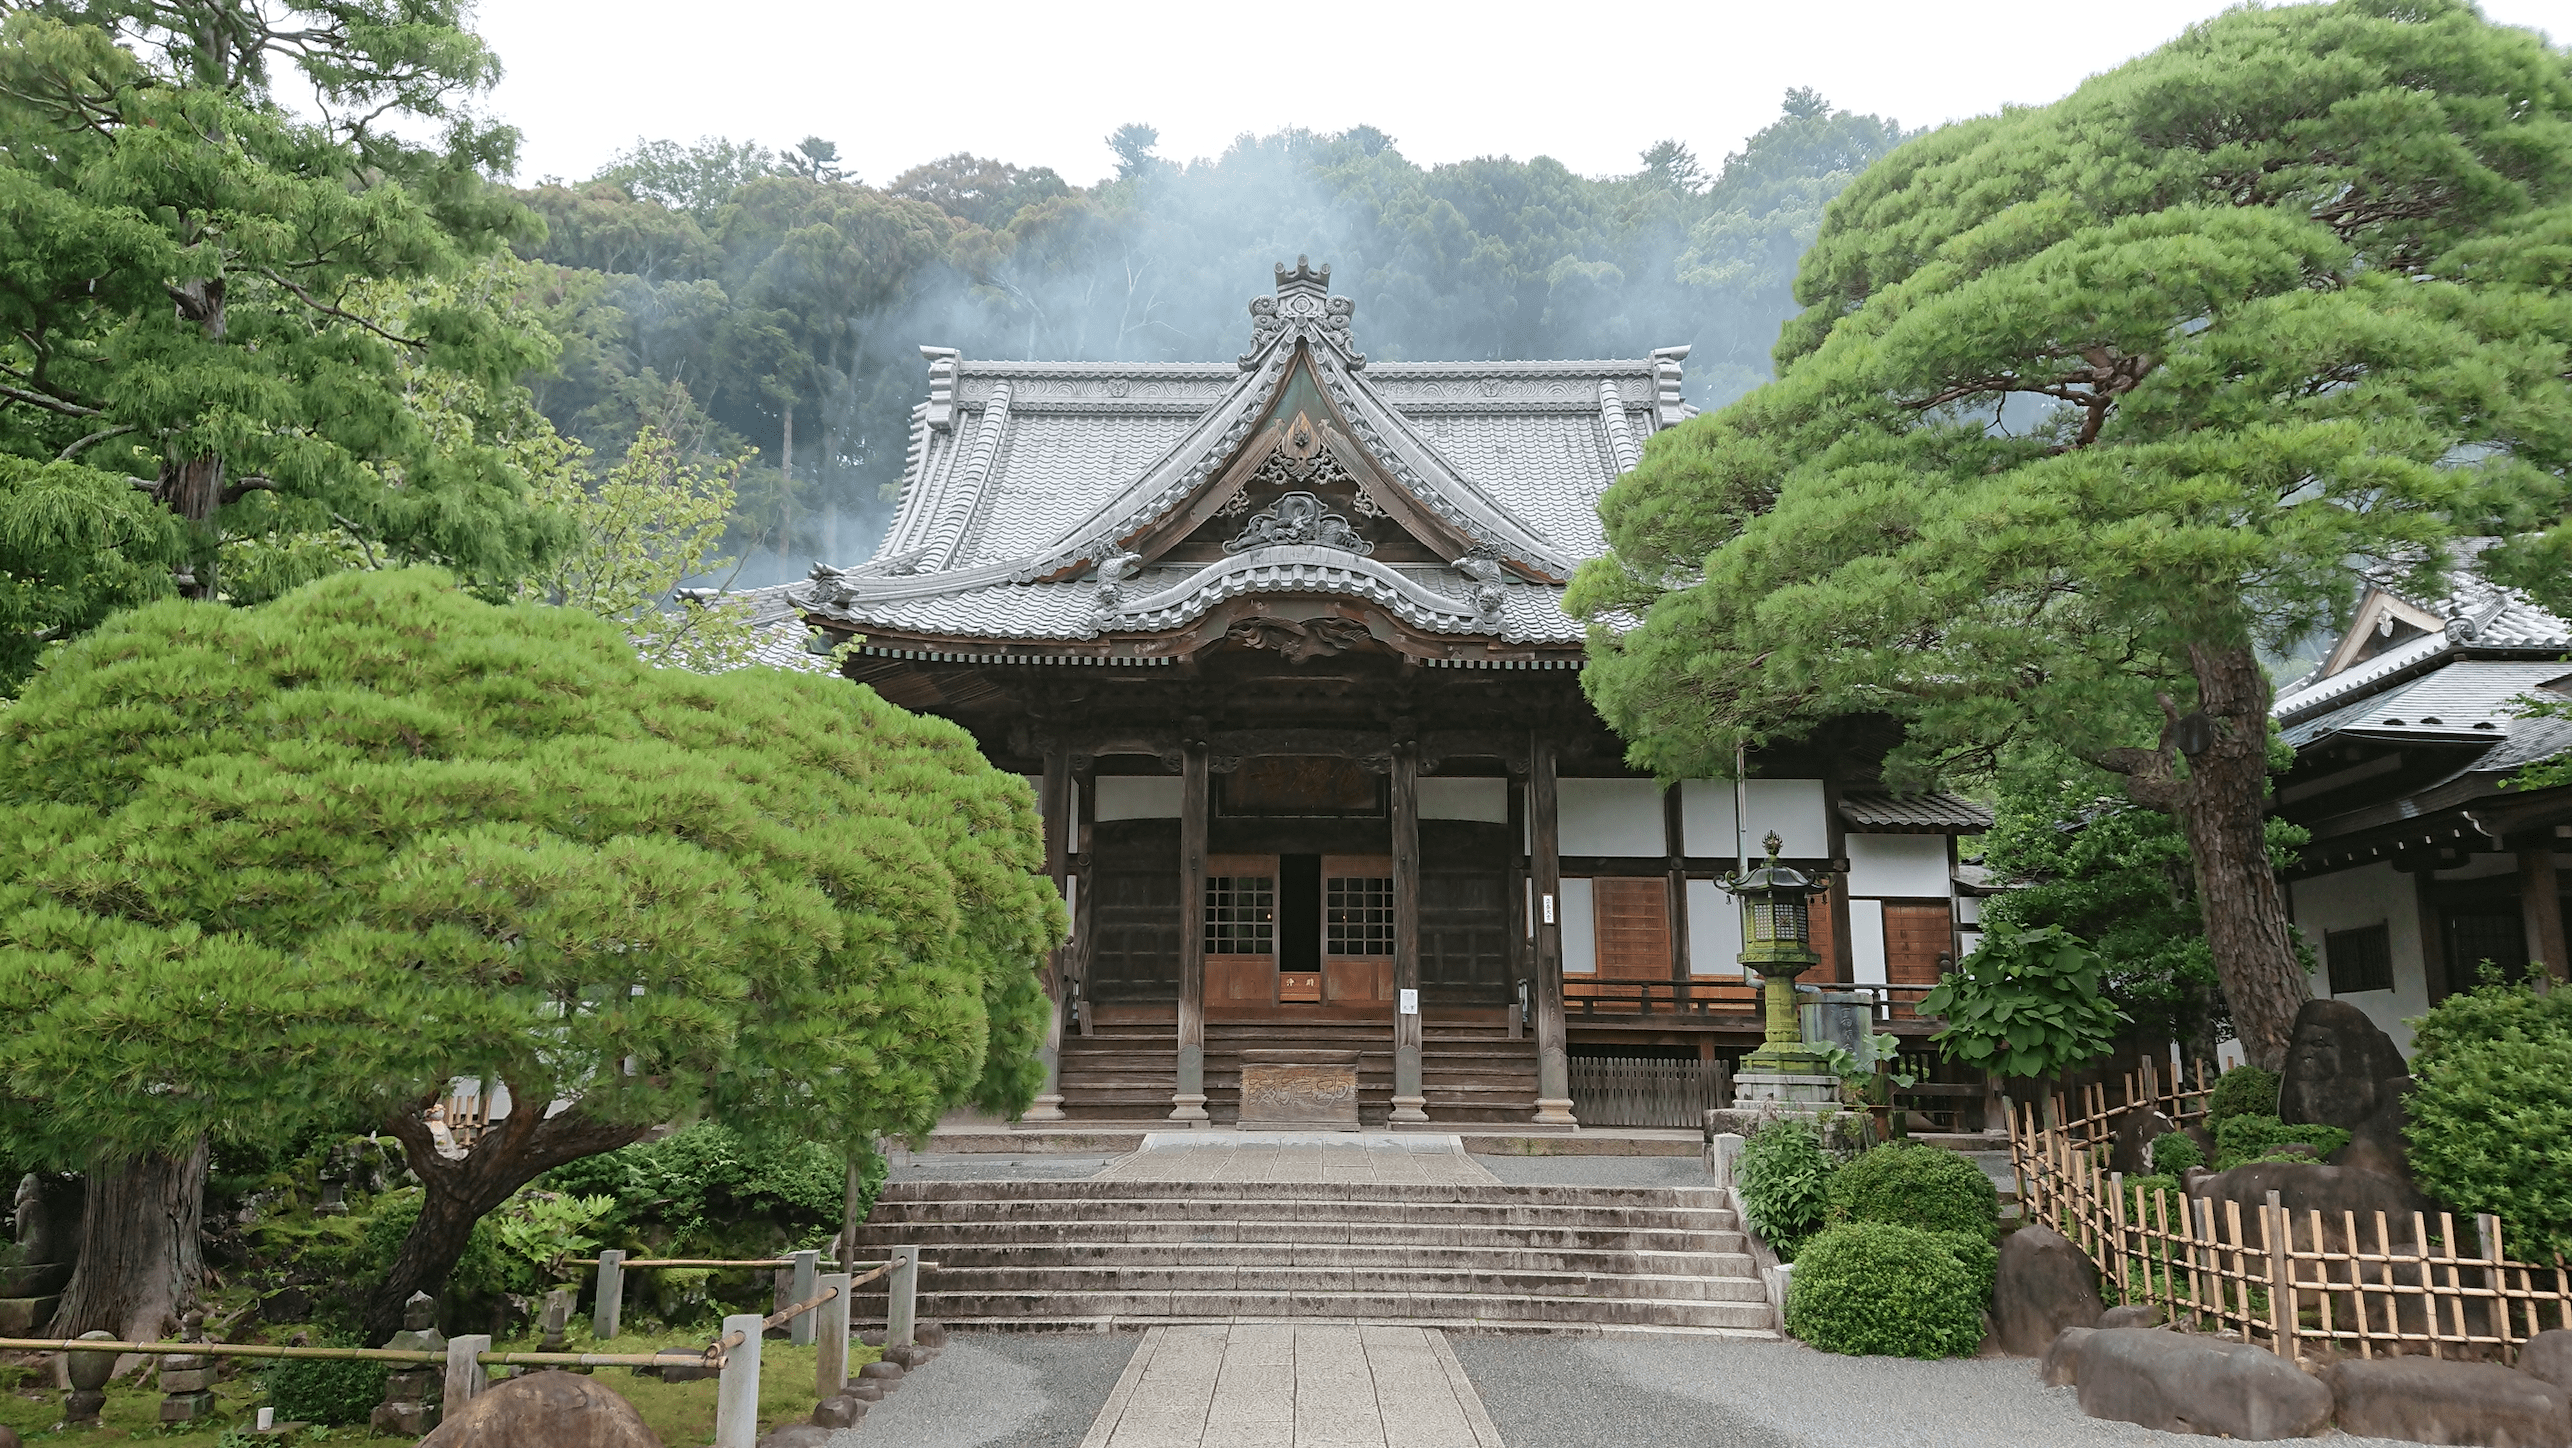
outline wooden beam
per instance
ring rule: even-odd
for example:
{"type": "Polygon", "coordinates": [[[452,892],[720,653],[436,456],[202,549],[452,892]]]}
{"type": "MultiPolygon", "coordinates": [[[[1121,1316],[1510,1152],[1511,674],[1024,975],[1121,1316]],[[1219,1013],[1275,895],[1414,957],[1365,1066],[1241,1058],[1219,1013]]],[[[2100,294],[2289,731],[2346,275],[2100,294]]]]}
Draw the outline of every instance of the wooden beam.
{"type": "Polygon", "coordinates": [[[1667,909],[1671,978],[1683,987],[1690,981],[1692,969],[1688,930],[1687,877],[1681,785],[1675,781],[1664,788],[1661,800],[1666,853],[1667,909]]]}
{"type": "MultiPolygon", "coordinates": [[[[1071,836],[1075,828],[1070,753],[1064,742],[1058,737],[1046,741],[1038,804],[1043,829],[1046,873],[1060,898],[1065,896],[1071,836]]],[[[1058,1121],[1064,1119],[1060,1081],[1060,1056],[1070,951],[1068,943],[1048,953],[1044,987],[1052,1007],[1040,1056],[1046,1072],[1044,1084],[1022,1118],[1031,1121],[1058,1121]]]]}
{"type": "Polygon", "coordinates": [[[2517,851],[2522,912],[2529,954],[2532,962],[2541,960],[2557,981],[2572,980],[2572,961],[2567,961],[2566,931],[2559,877],[2550,842],[2540,837],[2534,847],[2517,851]]]}
{"type": "Polygon", "coordinates": [[[1525,788],[1515,779],[1505,780],[1507,791],[1507,833],[1504,911],[1510,924],[1505,951],[1507,978],[1512,983],[1513,1001],[1509,1009],[1510,1040],[1522,1039],[1533,1024],[1533,932],[1526,844],[1528,823],[1525,788]],[[1527,988],[1524,996],[1516,994],[1524,983],[1527,988]]]}
{"type": "Polygon", "coordinates": [[[1535,944],[1536,1028],[1539,1070],[1535,1124],[1577,1127],[1569,1094],[1567,1039],[1563,1008],[1558,814],[1554,741],[1539,732],[1530,739],[1529,816],[1532,835],[1530,867],[1538,902],[1535,944]]]}
{"type": "Polygon", "coordinates": [[[1201,1126],[1209,1124],[1204,1086],[1204,918],[1208,844],[1210,779],[1208,747],[1201,738],[1182,745],[1180,941],[1176,1080],[1170,1120],[1201,1126]]]}
{"type": "Polygon", "coordinates": [[[1399,739],[1393,744],[1390,786],[1392,826],[1394,1023],[1394,1076],[1391,1123],[1426,1123],[1422,1054],[1422,1017],[1418,1009],[1419,969],[1419,891],[1421,877],[1417,793],[1418,747],[1414,741],[1399,739]]]}

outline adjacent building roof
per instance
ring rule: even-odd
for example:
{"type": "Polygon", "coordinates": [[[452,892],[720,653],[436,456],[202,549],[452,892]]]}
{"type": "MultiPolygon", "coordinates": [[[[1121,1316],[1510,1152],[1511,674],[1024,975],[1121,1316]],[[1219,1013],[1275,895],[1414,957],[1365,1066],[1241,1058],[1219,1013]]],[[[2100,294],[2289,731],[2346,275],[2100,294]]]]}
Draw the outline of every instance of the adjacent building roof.
{"type": "Polygon", "coordinates": [[[1840,797],[1839,812],[1845,824],[1861,832],[1947,834],[1978,832],[1990,828],[1994,819],[1990,809],[1969,799],[1942,791],[1907,796],[1868,792],[1845,792],[1840,797]]]}
{"type": "Polygon", "coordinates": [[[1615,477],[1639,460],[1643,439],[1694,412],[1680,397],[1684,346],[1629,360],[1373,364],[1355,348],[1353,300],[1329,294],[1329,267],[1277,266],[1274,292],[1251,302],[1251,350],[1229,364],[990,362],[927,346],[927,398],[915,407],[900,503],[876,554],[773,591],[817,624],[905,650],[944,640],[1082,647],[1121,637],[1170,636],[1232,601],[1289,595],[1371,606],[1418,640],[1451,640],[1457,661],[1479,648],[1579,645],[1584,629],[1560,607],[1570,571],[1605,548],[1596,502],[1615,477]],[[1204,542],[1211,527],[1227,535],[1220,558],[1204,542]],[[1370,556],[1397,531],[1404,545],[1370,556]]]}

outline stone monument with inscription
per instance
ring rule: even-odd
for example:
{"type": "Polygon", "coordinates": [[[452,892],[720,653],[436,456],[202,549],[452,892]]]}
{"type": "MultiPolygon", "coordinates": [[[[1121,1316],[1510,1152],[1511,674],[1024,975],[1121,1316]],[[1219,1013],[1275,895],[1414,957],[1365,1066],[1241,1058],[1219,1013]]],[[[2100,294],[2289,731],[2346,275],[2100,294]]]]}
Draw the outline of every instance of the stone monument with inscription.
{"type": "Polygon", "coordinates": [[[1349,1050],[1252,1050],[1241,1052],[1241,1107],[1238,1125],[1243,1130],[1355,1130],[1359,1129],[1357,1073],[1360,1052],[1349,1050]]]}

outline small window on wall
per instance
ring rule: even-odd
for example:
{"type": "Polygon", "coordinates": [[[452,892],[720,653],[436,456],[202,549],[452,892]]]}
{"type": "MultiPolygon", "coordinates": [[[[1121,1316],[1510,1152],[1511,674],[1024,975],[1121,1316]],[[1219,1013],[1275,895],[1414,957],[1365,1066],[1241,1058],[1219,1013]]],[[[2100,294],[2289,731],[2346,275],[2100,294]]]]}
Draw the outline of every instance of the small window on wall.
{"type": "Polygon", "coordinates": [[[1204,922],[1204,952],[1209,955],[1271,955],[1274,951],[1275,911],[1275,881],[1273,876],[1210,876],[1206,882],[1204,922]]]}
{"type": "Polygon", "coordinates": [[[2380,923],[2360,929],[2325,932],[2325,953],[2331,990],[2334,997],[2370,991],[2390,991],[2393,987],[2388,925],[2380,923]]]}
{"type": "Polygon", "coordinates": [[[1389,956],[1393,953],[1393,883],[1390,878],[1332,877],[1325,882],[1326,952],[1334,957],[1366,957],[1389,956]]]}

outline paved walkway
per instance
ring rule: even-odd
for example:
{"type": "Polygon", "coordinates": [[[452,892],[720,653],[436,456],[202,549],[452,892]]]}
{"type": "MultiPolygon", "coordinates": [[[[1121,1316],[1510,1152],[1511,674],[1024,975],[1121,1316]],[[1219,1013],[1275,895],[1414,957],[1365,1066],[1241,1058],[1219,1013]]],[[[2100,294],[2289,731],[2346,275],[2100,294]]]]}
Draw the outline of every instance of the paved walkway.
{"type": "Polygon", "coordinates": [[[1318,1322],[1159,1327],[1149,1330],[1079,1448],[1501,1448],[1501,1439],[1442,1332],[1433,1329],[1318,1322]]]}
{"type": "Polygon", "coordinates": [[[1142,1150],[1112,1161],[1095,1179],[1174,1182],[1297,1182],[1390,1185],[1497,1185],[1498,1179],[1464,1151],[1460,1138],[1454,1135],[1187,1131],[1148,1134],[1142,1150]]]}

